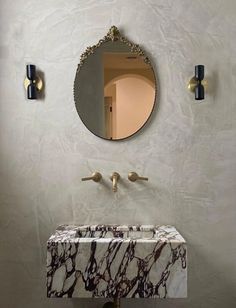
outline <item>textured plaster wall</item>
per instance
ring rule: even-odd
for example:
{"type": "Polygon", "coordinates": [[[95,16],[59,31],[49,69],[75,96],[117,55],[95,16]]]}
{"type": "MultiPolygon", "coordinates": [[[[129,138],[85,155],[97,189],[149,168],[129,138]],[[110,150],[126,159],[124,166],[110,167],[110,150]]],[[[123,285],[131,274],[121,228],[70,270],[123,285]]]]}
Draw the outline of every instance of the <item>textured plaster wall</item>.
{"type": "Polygon", "coordinates": [[[236,274],[236,201],[236,106],[235,102],[236,64],[236,0],[113,0],[91,0],[73,1],[51,0],[45,1],[27,0],[1,1],[0,6],[0,65],[0,201],[0,306],[10,308],[73,308],[77,307],[94,308],[103,306],[104,300],[93,300],[47,299],[45,287],[45,243],[51,232],[61,223],[147,223],[175,225],[188,241],[189,249],[189,298],[179,300],[122,300],[122,307],[233,308],[235,304],[236,274]],[[103,36],[112,24],[119,26],[129,38],[145,47],[154,63],[159,82],[158,105],[150,123],[140,134],[127,141],[111,143],[93,136],[81,123],[74,107],[72,89],[75,72],[80,55],[88,45],[93,45],[103,36]],[[46,92],[44,101],[29,102],[25,98],[22,84],[25,74],[25,64],[29,62],[35,63],[45,74],[46,92]],[[192,75],[194,64],[205,64],[209,81],[209,89],[206,99],[200,104],[195,102],[192,95],[186,90],[186,81],[192,75]],[[150,178],[148,183],[128,183],[125,179],[119,184],[119,192],[114,196],[108,177],[112,171],[119,171],[123,178],[133,169],[150,178]],[[83,184],[80,179],[95,170],[100,170],[104,176],[103,186],[88,182],[83,184]]]}

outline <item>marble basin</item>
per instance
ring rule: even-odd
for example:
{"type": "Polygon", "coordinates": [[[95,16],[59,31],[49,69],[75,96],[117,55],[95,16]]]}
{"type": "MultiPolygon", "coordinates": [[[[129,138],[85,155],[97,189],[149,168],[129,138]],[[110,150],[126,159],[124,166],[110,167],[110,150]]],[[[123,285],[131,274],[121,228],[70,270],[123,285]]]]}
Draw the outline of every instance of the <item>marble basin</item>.
{"type": "Polygon", "coordinates": [[[187,297],[187,249],[185,240],[173,226],[163,226],[141,225],[132,226],[110,225],[63,225],[58,227],[54,234],[50,237],[47,243],[47,297],[54,297],[110,298],[180,298],[187,297]]]}

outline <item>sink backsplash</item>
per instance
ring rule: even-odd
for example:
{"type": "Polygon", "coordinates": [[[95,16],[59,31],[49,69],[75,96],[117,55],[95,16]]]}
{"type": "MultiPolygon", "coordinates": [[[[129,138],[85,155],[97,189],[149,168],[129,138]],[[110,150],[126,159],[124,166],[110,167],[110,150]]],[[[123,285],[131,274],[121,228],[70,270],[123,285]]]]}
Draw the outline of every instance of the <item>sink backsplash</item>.
{"type": "MultiPolygon", "coordinates": [[[[60,240],[71,239],[72,237],[77,238],[106,238],[139,239],[152,239],[173,240],[184,241],[183,237],[178,233],[174,227],[170,226],[139,225],[126,225],[104,224],[98,224],[96,225],[62,225],[57,228],[55,235],[55,239],[60,240]]],[[[50,238],[54,239],[54,235],[50,238]]]]}

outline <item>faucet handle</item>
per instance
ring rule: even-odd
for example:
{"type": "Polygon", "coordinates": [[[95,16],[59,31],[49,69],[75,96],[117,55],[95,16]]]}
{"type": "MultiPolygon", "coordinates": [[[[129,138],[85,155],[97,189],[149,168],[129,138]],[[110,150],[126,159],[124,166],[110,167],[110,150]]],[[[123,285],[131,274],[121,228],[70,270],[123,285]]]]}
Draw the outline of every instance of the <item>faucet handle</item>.
{"type": "Polygon", "coordinates": [[[143,180],[148,181],[148,177],[144,177],[140,176],[135,172],[130,172],[128,175],[128,179],[132,182],[134,182],[138,180],[143,180]]]}
{"type": "Polygon", "coordinates": [[[102,178],[102,177],[101,173],[97,172],[95,172],[91,175],[93,176],[83,178],[80,180],[84,181],[93,180],[95,182],[99,182],[102,178]]]}

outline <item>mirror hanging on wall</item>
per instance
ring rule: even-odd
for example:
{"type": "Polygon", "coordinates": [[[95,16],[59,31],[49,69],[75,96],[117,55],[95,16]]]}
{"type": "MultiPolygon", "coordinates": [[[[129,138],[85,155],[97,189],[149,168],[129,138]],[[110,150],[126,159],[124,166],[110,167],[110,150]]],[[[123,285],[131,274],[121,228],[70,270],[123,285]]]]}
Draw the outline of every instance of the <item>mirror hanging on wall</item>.
{"type": "Polygon", "coordinates": [[[156,95],[156,80],[154,72],[149,59],[138,45],[131,43],[125,38],[121,36],[119,31],[114,25],[105,37],[98,42],[98,44],[87,48],[81,57],[76,74],[74,84],[74,98],[77,111],[84,125],[94,134],[102,138],[110,140],[119,140],[129,137],[139,131],[145,124],[148,120],[154,108],[156,95]]]}

